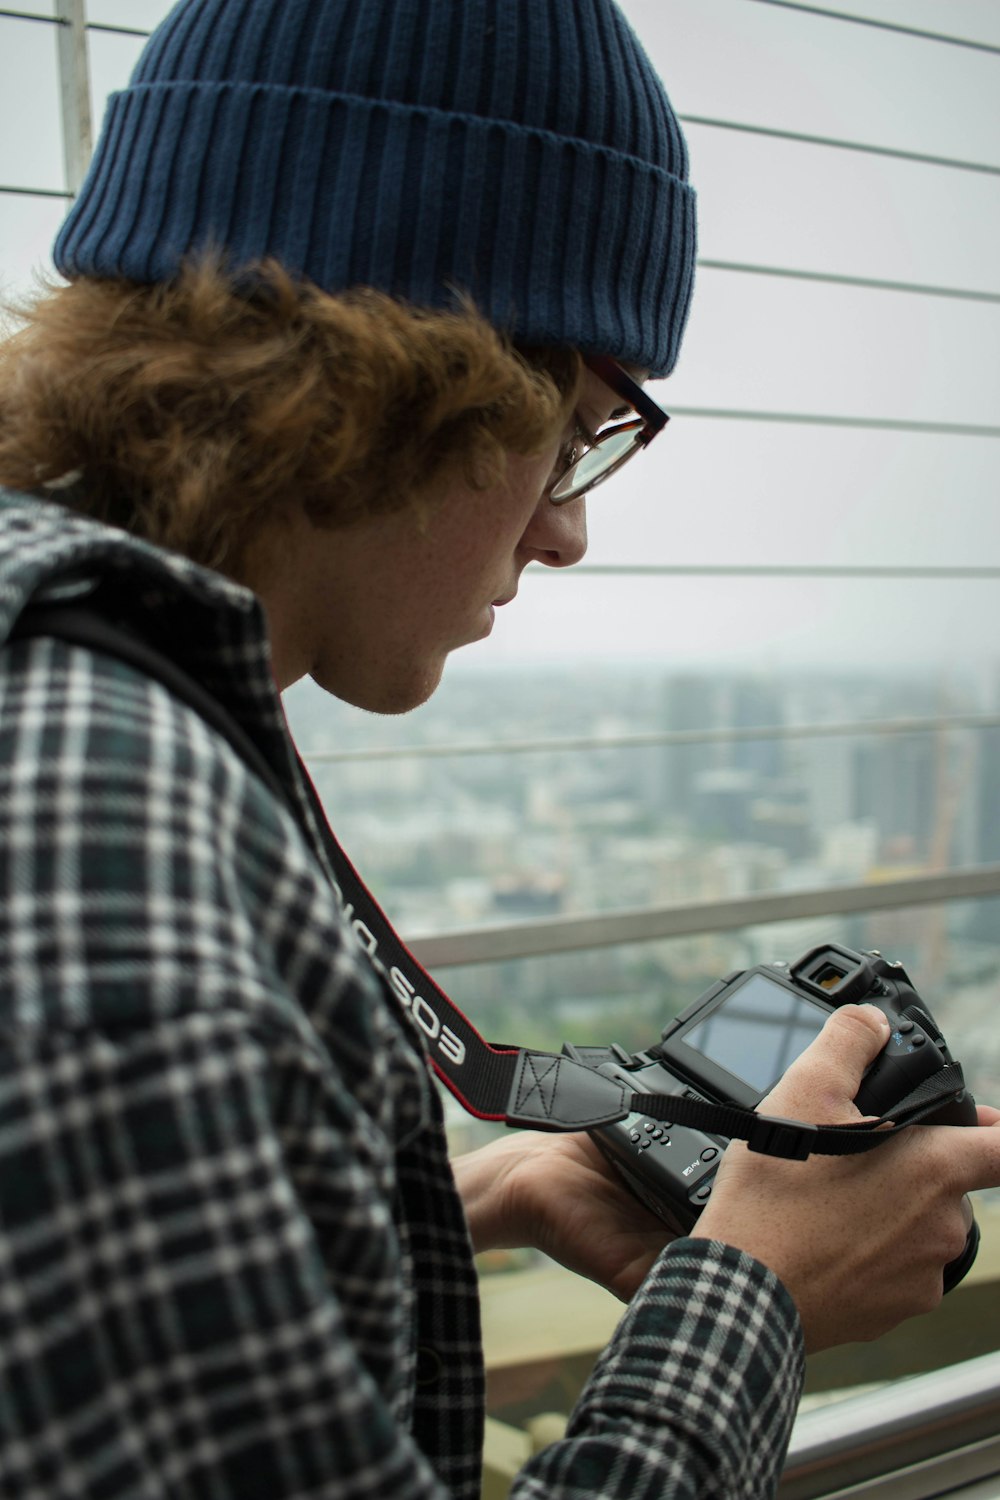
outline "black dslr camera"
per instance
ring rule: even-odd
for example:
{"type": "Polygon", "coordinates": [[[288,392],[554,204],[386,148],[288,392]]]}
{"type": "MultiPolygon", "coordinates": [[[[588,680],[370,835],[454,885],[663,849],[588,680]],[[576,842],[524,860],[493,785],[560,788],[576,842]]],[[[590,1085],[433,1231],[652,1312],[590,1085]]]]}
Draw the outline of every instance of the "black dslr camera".
{"type": "MultiPolygon", "coordinates": [[[[634,1055],[620,1048],[565,1047],[566,1055],[626,1085],[631,1092],[683,1097],[753,1110],[816,1035],[833,1009],[845,1003],[874,1003],[887,1015],[892,1028],[889,1040],[864,1077],[854,1103],[863,1115],[885,1116],[917,1086],[954,1061],[941,1032],[900,964],[887,962],[877,951],[863,954],[832,944],[814,948],[791,966],[779,962],[736,971],[714,984],[664,1029],[660,1043],[634,1055]]],[[[679,1235],[688,1232],[708,1200],[727,1137],[631,1113],[625,1120],[591,1130],[594,1140],[640,1200],[679,1235]]],[[[966,1091],[949,1098],[922,1123],[969,1125],[977,1121],[973,1097],[966,1091]]],[[[964,1254],[946,1270],[946,1290],[957,1283],[972,1264],[978,1247],[978,1228],[973,1224],[964,1254]]]]}

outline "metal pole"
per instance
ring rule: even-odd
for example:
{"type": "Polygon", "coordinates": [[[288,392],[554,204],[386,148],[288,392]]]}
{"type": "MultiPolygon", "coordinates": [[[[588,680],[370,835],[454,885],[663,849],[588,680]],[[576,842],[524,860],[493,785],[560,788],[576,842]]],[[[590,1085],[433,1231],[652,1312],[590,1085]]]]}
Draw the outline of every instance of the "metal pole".
{"type": "Polygon", "coordinates": [[[58,21],[58,60],[61,95],[61,111],[66,187],[75,196],[80,188],[90,160],[92,149],[91,101],[87,47],[85,0],[57,0],[56,13],[58,21]]]}
{"type": "Polygon", "coordinates": [[[594,913],[457,931],[411,939],[408,946],[415,957],[429,969],[511,960],[708,933],[732,931],[805,918],[860,914],[1000,895],[1000,865],[995,864],[899,878],[712,901],[594,913]]]}

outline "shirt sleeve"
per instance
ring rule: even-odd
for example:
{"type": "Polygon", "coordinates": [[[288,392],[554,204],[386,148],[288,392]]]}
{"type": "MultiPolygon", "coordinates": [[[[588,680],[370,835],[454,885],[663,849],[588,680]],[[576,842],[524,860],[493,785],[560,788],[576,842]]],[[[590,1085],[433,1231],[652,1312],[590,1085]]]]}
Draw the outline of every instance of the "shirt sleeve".
{"type": "Polygon", "coordinates": [[[804,1378],[804,1349],[799,1317],[790,1296],[770,1270],[734,1248],[708,1240],[680,1239],[665,1250],[598,1363],[570,1420],[565,1440],[552,1445],[529,1462],[512,1488],[512,1500],[705,1500],[767,1500],[777,1486],[804,1378]]]}

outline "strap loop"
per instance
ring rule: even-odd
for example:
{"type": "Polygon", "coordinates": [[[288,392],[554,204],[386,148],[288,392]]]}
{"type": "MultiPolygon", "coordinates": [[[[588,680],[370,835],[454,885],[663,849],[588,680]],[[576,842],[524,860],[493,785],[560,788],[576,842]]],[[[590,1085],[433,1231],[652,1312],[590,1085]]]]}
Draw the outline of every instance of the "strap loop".
{"type": "Polygon", "coordinates": [[[748,1129],[747,1142],[750,1151],[788,1160],[803,1161],[810,1155],[818,1133],[818,1127],[778,1117],[755,1115],[755,1123],[748,1129]]]}
{"type": "Polygon", "coordinates": [[[632,1098],[621,1083],[564,1056],[524,1050],[517,1055],[514,1080],[505,1115],[507,1125],[551,1131],[585,1130],[624,1119],[631,1110],[632,1098]]]}

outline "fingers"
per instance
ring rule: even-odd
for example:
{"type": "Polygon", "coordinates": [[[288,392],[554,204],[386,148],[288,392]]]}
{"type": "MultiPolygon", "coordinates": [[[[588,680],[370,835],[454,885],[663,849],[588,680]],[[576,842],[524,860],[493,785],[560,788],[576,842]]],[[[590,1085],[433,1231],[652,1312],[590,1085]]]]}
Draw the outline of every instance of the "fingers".
{"type": "Polygon", "coordinates": [[[848,1005],[837,1008],[829,1017],[821,1032],[792,1065],[773,1091],[759,1106],[760,1113],[776,1114],[822,1124],[835,1124],[861,1118],[853,1103],[866,1069],[882,1049],[890,1034],[889,1023],[882,1011],[871,1005],[848,1005]]]}
{"type": "MultiPolygon", "coordinates": [[[[978,1127],[914,1125],[862,1156],[789,1163],[756,1156],[735,1143],[725,1154],[712,1197],[693,1232],[734,1244],[770,1267],[784,1283],[799,1309],[808,1350],[876,1337],[907,1317],[933,1309],[943,1294],[942,1270],[964,1254],[973,1215],[966,1193],[1000,1184],[1000,1109],[981,1107],[978,1127]]],[[[760,1108],[766,1112],[828,1125],[860,1118],[854,1103],[863,1075],[889,1037],[889,1023],[877,1007],[844,1006],[831,1013],[821,1034],[799,1057],[760,1108]]]]}
{"type": "Polygon", "coordinates": [[[951,1127],[923,1127],[928,1137],[934,1137],[941,1163],[940,1168],[942,1175],[951,1174],[958,1188],[965,1192],[988,1189],[1000,1186],[1000,1131],[995,1124],[958,1128],[951,1127]]]}

